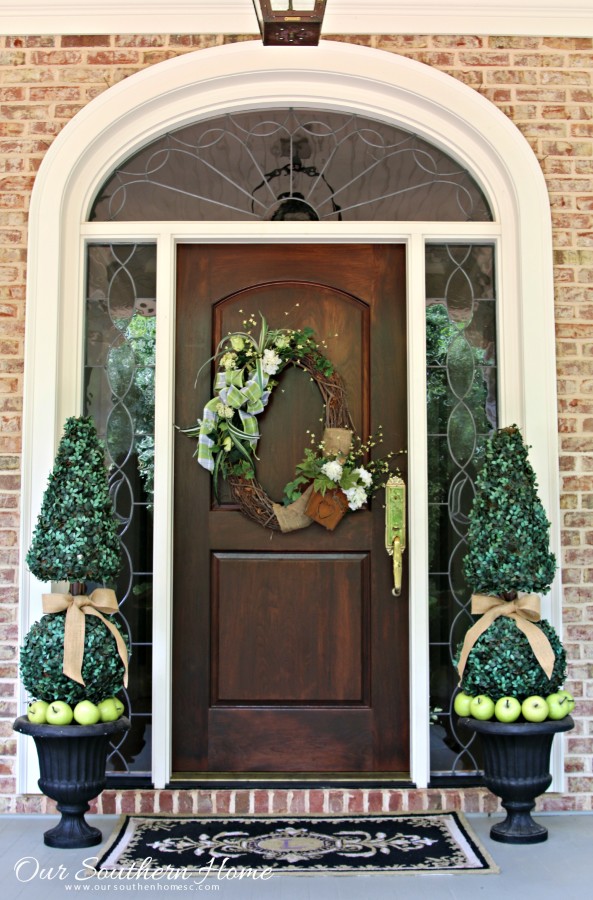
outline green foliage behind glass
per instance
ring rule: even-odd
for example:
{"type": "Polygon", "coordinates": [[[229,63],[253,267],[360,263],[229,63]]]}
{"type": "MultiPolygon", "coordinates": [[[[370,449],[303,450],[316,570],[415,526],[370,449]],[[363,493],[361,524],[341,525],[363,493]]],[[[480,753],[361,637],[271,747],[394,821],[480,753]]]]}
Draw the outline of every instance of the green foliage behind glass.
{"type": "Polygon", "coordinates": [[[528,592],[546,592],[550,587],[556,568],[555,556],[549,549],[549,524],[538,496],[535,475],[528,459],[528,452],[518,428],[514,425],[495,432],[484,447],[483,464],[476,481],[476,494],[471,511],[467,539],[469,550],[464,561],[465,575],[474,592],[498,595],[519,591],[528,592]]]}
{"type": "MultiPolygon", "coordinates": [[[[81,674],[86,685],[80,685],[62,673],[65,611],[46,615],[32,625],[25,639],[20,658],[20,670],[23,683],[30,697],[48,702],[59,699],[74,705],[84,698],[96,703],[119,692],[122,688],[124,667],[119,656],[115,639],[104,624],[97,616],[85,615],[85,647],[81,674]]],[[[129,649],[129,643],[117,619],[110,619],[122,634],[129,649]]]]}
{"type": "Polygon", "coordinates": [[[33,574],[42,581],[79,581],[110,582],[114,580],[120,567],[120,544],[118,536],[118,523],[113,511],[104,459],[104,451],[91,417],[71,417],[66,422],[63,435],[58,448],[53,470],[49,478],[31,545],[26,557],[27,564],[33,574]]]}
{"type": "Polygon", "coordinates": [[[155,382],[156,318],[136,313],[129,319],[115,321],[126,341],[113,346],[108,353],[107,368],[111,384],[125,386],[124,402],[127,414],[120,419],[116,416],[111,417],[108,439],[109,452],[114,460],[128,455],[130,447],[129,416],[132,420],[134,445],[138,458],[138,466],[148,501],[148,508],[152,511],[154,494],[154,416],[155,382]]]}
{"type": "MultiPolygon", "coordinates": [[[[546,696],[560,689],[566,676],[566,654],[554,629],[547,620],[542,619],[536,624],[548,638],[555,655],[555,661],[552,677],[548,678],[536,659],[528,640],[512,619],[500,615],[477,640],[469,654],[461,683],[461,689],[473,696],[485,694],[495,701],[506,696],[516,697],[522,702],[526,697],[536,695],[546,696]]],[[[461,644],[456,655],[458,661],[461,644]]]]}
{"type": "MultiPolygon", "coordinates": [[[[426,309],[427,397],[428,432],[429,569],[436,572],[442,568],[438,557],[449,537],[443,532],[448,526],[442,518],[447,502],[452,477],[458,469],[445,445],[448,436],[455,459],[470,460],[475,447],[492,428],[486,416],[487,386],[483,375],[484,351],[471,345],[466,335],[466,325],[451,322],[446,307],[441,304],[433,304],[426,309]],[[456,415],[451,419],[454,408],[460,403],[448,384],[450,375],[456,385],[464,381],[463,410],[467,415],[456,415]]],[[[474,474],[474,464],[469,462],[465,471],[470,479],[474,474]]]]}

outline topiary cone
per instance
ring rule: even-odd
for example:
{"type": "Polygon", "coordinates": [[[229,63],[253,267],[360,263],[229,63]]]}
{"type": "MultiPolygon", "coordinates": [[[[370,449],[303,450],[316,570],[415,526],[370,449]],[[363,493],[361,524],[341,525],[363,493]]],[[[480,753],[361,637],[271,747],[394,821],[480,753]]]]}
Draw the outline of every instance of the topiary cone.
{"type": "Polygon", "coordinates": [[[120,568],[120,545],[118,535],[118,523],[113,510],[104,458],[104,450],[91,417],[72,417],[67,420],[44,495],[41,509],[26,560],[29,569],[41,581],[79,581],[110,582],[114,580],[120,568]]]}

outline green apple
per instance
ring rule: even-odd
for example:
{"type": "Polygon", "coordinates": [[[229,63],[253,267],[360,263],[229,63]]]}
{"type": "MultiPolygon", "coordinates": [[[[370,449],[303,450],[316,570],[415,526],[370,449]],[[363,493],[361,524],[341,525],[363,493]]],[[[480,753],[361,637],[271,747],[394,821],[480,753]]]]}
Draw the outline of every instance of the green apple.
{"type": "Polygon", "coordinates": [[[561,690],[556,693],[567,698],[568,706],[568,714],[572,713],[574,709],[575,705],[575,701],[573,695],[569,692],[565,690],[561,690]]]}
{"type": "Polygon", "coordinates": [[[98,709],[101,721],[106,722],[114,721],[119,718],[118,708],[113,697],[102,700],[98,705],[98,709]]]}
{"type": "Polygon", "coordinates": [[[461,691],[455,695],[453,706],[455,713],[460,716],[470,716],[470,704],[473,698],[473,697],[462,691],[461,691]]]}
{"type": "Polygon", "coordinates": [[[113,697],[113,699],[118,711],[118,716],[121,716],[123,713],[125,708],[123,703],[119,698],[115,697],[113,697]]]}
{"type": "Polygon", "coordinates": [[[43,724],[47,722],[47,710],[49,705],[46,701],[36,700],[28,704],[27,711],[27,717],[30,722],[37,724],[43,724]]]}
{"type": "Polygon", "coordinates": [[[546,697],[546,701],[548,708],[548,714],[550,719],[555,720],[563,719],[569,713],[569,703],[568,699],[564,694],[557,692],[546,697]]]}
{"type": "Polygon", "coordinates": [[[545,699],[537,695],[533,695],[525,699],[522,704],[522,713],[525,719],[530,722],[536,723],[544,721],[548,716],[548,706],[545,699]]]}
{"type": "Polygon", "coordinates": [[[73,718],[73,711],[70,705],[64,701],[57,700],[51,702],[48,706],[46,714],[46,719],[48,724],[59,725],[67,725],[71,723],[73,718]]]}
{"type": "Polygon", "coordinates": [[[503,697],[496,702],[494,712],[496,719],[504,723],[511,723],[517,720],[521,713],[522,707],[518,699],[513,697],[503,697]]]}
{"type": "Polygon", "coordinates": [[[98,707],[89,700],[85,699],[76,704],[73,711],[74,720],[79,724],[84,725],[92,725],[98,723],[100,719],[100,713],[98,707]]]}
{"type": "Polygon", "coordinates": [[[485,721],[491,719],[494,714],[495,708],[494,701],[489,697],[485,695],[478,695],[470,701],[470,715],[477,719],[485,721]]]}

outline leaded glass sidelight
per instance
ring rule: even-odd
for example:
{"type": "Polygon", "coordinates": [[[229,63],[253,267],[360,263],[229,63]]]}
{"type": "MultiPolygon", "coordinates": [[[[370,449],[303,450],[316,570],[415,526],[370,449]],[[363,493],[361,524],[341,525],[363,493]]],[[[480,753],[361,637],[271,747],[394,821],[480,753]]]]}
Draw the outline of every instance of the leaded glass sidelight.
{"type": "Polygon", "coordinates": [[[163,135],[124,162],[103,184],[92,207],[91,221],[236,220],[284,219],[402,221],[492,221],[491,212],[480,188],[468,172],[447,154],[414,134],[386,123],[351,114],[307,109],[277,109],[242,112],[194,123],[163,135]]]}
{"type": "Polygon", "coordinates": [[[154,447],[154,377],[156,322],[156,249],[153,244],[91,244],[87,253],[86,339],[84,397],[85,414],[93,416],[99,433],[106,446],[112,498],[120,526],[122,565],[116,588],[121,615],[130,635],[132,647],[127,704],[133,726],[109,755],[108,771],[115,773],[149,772],[151,767],[152,557],[152,514],[154,447]]]}
{"type": "Polygon", "coordinates": [[[451,715],[451,701],[458,679],[453,663],[456,648],[473,620],[469,612],[470,590],[463,576],[462,561],[465,554],[468,515],[474,495],[474,484],[484,440],[497,423],[496,331],[494,249],[491,245],[451,244],[427,246],[426,255],[427,401],[428,433],[430,667],[432,720],[431,731],[432,772],[460,773],[479,769],[472,735],[457,732],[456,717],[451,715]]]}

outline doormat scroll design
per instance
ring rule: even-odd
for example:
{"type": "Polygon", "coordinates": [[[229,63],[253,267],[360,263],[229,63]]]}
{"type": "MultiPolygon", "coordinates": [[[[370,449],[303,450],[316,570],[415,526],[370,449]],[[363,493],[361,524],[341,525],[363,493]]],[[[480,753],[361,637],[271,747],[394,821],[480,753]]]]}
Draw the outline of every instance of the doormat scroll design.
{"type": "Polygon", "coordinates": [[[152,878],[160,870],[171,877],[197,878],[233,870],[235,877],[283,874],[348,874],[495,873],[499,870],[459,812],[439,812],[357,817],[284,817],[255,816],[244,818],[144,815],[125,815],[99,857],[94,871],[144,874],[152,878]]]}

